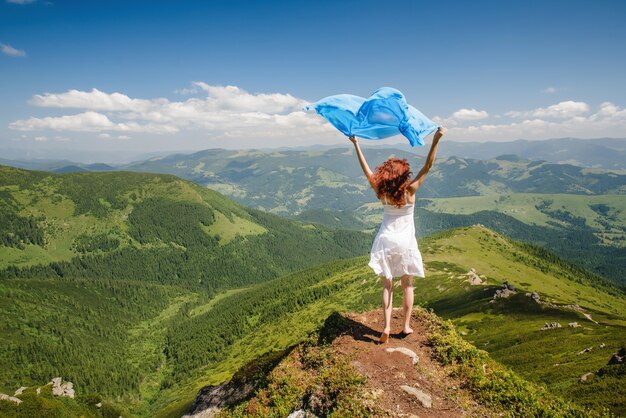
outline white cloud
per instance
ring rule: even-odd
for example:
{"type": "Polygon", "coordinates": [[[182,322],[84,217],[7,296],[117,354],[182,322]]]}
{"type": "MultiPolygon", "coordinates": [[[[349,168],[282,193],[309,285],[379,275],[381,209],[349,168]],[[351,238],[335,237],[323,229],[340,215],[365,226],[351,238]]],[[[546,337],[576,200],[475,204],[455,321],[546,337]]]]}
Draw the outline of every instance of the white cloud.
{"type": "Polygon", "coordinates": [[[528,111],[511,111],[506,113],[507,116],[515,118],[529,118],[533,117],[544,118],[568,118],[589,112],[589,106],[586,102],[566,101],[562,101],[562,102],[552,105],[546,108],[539,108],[528,111]]]}
{"type": "Polygon", "coordinates": [[[49,139],[45,136],[38,136],[34,137],[35,141],[44,142],[42,141],[46,141],[49,139]]]}
{"type": "Polygon", "coordinates": [[[23,5],[33,3],[37,0],[6,0],[8,4],[9,3],[23,5]]]}
{"type": "Polygon", "coordinates": [[[0,43],[0,52],[1,52],[7,55],[15,57],[22,57],[26,56],[26,55],[25,51],[14,48],[8,44],[0,43]]]}
{"type": "Polygon", "coordinates": [[[554,87],[548,87],[544,89],[543,88],[542,92],[547,94],[551,94],[556,93],[557,89],[554,87]]]}
{"type": "Polygon", "coordinates": [[[108,131],[127,131],[132,132],[163,133],[173,133],[179,130],[175,127],[153,124],[139,124],[135,122],[119,123],[112,122],[106,115],[91,111],[78,114],[55,117],[36,118],[32,117],[26,120],[20,120],[10,123],[9,128],[22,131],[33,131],[49,129],[59,131],[95,132],[108,131]]]}
{"type": "Polygon", "coordinates": [[[457,120],[477,120],[486,118],[489,116],[487,112],[483,110],[461,108],[453,113],[450,117],[457,120]]]}
{"type": "MultiPolygon", "coordinates": [[[[74,108],[92,110],[121,111],[140,111],[149,109],[153,105],[153,101],[138,99],[132,99],[126,95],[118,93],[108,94],[94,88],[90,92],[74,90],[59,94],[46,93],[42,95],[34,95],[29,103],[35,106],[43,107],[62,108],[74,108]]],[[[155,102],[166,99],[156,99],[155,102]]]]}
{"type": "Polygon", "coordinates": [[[29,102],[33,106],[63,109],[82,109],[83,113],[55,117],[33,118],[12,122],[9,127],[16,130],[31,131],[48,129],[105,133],[115,131],[165,134],[188,130],[203,131],[213,136],[228,135],[250,136],[262,134],[268,137],[282,137],[305,132],[311,134],[327,134],[332,131],[323,120],[311,112],[305,113],[302,108],[306,102],[289,94],[273,93],[250,93],[236,86],[212,86],[202,82],[193,82],[193,89],[204,97],[192,97],[182,101],[172,101],[163,98],[151,99],[132,98],[122,93],[107,93],[94,88],[90,91],[70,90],[63,93],[47,93],[34,95],[29,102]]]}
{"type": "MultiPolygon", "coordinates": [[[[250,93],[236,86],[212,86],[200,81],[193,83],[191,89],[197,95],[179,100],[134,98],[120,92],[108,93],[94,88],[87,91],[71,90],[61,93],[46,93],[33,96],[29,103],[40,108],[71,109],[76,113],[58,116],[36,117],[14,121],[9,126],[12,130],[33,131],[52,138],[48,131],[65,132],[94,132],[99,139],[133,140],[133,145],[149,139],[152,143],[176,140],[193,142],[196,148],[217,146],[231,148],[342,142],[343,136],[321,117],[312,112],[301,111],[306,100],[288,94],[276,93],[250,93]]],[[[447,137],[454,140],[508,140],[520,138],[535,139],[566,136],[581,137],[626,136],[626,110],[610,102],[601,103],[592,113],[585,102],[567,101],[542,108],[522,112],[516,111],[490,116],[487,111],[469,107],[459,109],[446,118],[432,117],[434,121],[448,127],[447,137]]]]}
{"type": "MultiPolygon", "coordinates": [[[[468,140],[507,140],[523,138],[528,139],[542,139],[554,137],[569,137],[588,138],[626,136],[626,109],[621,108],[610,102],[603,102],[594,113],[588,116],[578,114],[574,109],[570,113],[570,117],[561,117],[548,120],[539,117],[527,118],[521,121],[515,121],[510,123],[473,125],[466,127],[452,127],[448,129],[448,136],[453,139],[468,140]]],[[[555,113],[546,111],[536,113],[551,116],[555,113]]],[[[554,108],[555,104],[545,109],[554,108]]]]}

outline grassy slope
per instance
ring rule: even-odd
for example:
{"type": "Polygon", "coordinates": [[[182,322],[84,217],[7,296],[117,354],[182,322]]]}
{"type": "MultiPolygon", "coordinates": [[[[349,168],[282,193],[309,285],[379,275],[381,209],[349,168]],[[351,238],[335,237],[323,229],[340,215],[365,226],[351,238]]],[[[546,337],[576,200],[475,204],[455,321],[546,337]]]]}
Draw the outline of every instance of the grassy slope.
{"type": "MultiPolygon", "coordinates": [[[[603,236],[608,234],[613,238],[626,237],[626,232],[623,227],[626,223],[626,195],[604,195],[590,196],[563,194],[516,193],[514,194],[477,196],[446,198],[436,198],[428,199],[428,203],[425,208],[432,211],[455,214],[469,214],[484,210],[494,210],[511,216],[525,223],[543,226],[549,226],[548,222],[554,219],[536,207],[546,201],[550,202],[545,209],[552,210],[566,210],[576,217],[583,218],[588,226],[594,229],[596,233],[603,236]],[[590,206],[601,204],[606,205],[609,209],[606,217],[594,210],[590,206]]],[[[620,245],[619,241],[609,243],[609,244],[620,245]]],[[[626,241],[622,241],[621,245],[626,245],[626,241]]]]}
{"type": "MultiPolygon", "coordinates": [[[[283,274],[298,268],[312,266],[314,261],[324,261],[359,254],[348,247],[349,242],[339,243],[335,232],[324,228],[305,228],[300,224],[245,208],[218,193],[173,176],[126,172],[57,174],[29,171],[0,166],[0,215],[5,214],[22,219],[34,219],[36,224],[28,233],[43,233],[44,245],[23,240],[16,245],[0,245],[0,270],[9,266],[24,267],[71,260],[81,254],[77,248],[81,242],[89,243],[102,236],[118,241],[114,248],[88,251],[89,255],[102,256],[116,251],[159,249],[180,250],[195,244],[207,247],[213,241],[218,242],[223,252],[234,253],[247,246],[256,248],[259,264],[273,265],[277,273],[283,274]],[[296,238],[301,244],[291,246],[291,254],[272,254],[289,236],[296,238]],[[307,256],[306,252],[321,255],[321,260],[307,256]],[[188,219],[198,220],[196,224],[189,224],[188,219]],[[291,260],[296,253],[300,260],[291,260]]],[[[359,249],[365,248],[367,237],[352,234],[338,239],[356,239],[359,249]]],[[[11,234],[15,232],[9,229],[2,234],[11,234]]]]}
{"type": "MultiPolygon", "coordinates": [[[[210,300],[200,293],[149,284],[164,291],[162,298],[153,298],[154,306],[148,311],[143,307],[146,302],[124,308],[102,302],[99,306],[110,310],[110,317],[134,312],[126,322],[117,322],[111,333],[127,337],[112,345],[102,341],[97,327],[53,327],[57,322],[44,320],[58,311],[54,302],[72,299],[76,286],[63,280],[40,281],[37,287],[22,279],[2,283],[3,295],[14,300],[18,291],[24,294],[18,304],[7,302],[4,306],[25,306],[4,313],[9,319],[3,333],[16,331],[14,325],[26,317],[25,309],[40,300],[38,309],[30,312],[28,321],[46,325],[28,338],[32,341],[72,332],[77,341],[95,341],[95,350],[82,349],[83,355],[97,354],[100,346],[123,350],[120,359],[140,375],[136,391],[116,399],[116,403],[130,410],[132,416],[176,416],[186,409],[201,386],[226,381],[239,367],[265,353],[280,350],[300,341],[333,311],[360,311],[370,309],[380,303],[379,285],[366,264],[366,257],[335,262],[241,289],[233,289],[210,300]],[[216,344],[221,350],[209,353],[206,348],[216,344]],[[179,372],[182,380],[167,384],[179,372]],[[198,360],[196,365],[185,358],[198,360]]],[[[626,302],[622,296],[609,295],[586,282],[572,281],[579,277],[565,266],[546,261],[523,246],[485,228],[477,226],[452,230],[420,241],[427,269],[427,279],[415,281],[417,304],[432,307],[444,318],[450,318],[467,334],[466,338],[530,380],[545,383],[558,394],[585,404],[608,404],[610,398],[617,399],[614,409],[620,411],[625,407],[618,395],[618,383],[593,377],[585,385],[577,382],[579,375],[603,366],[626,338],[626,302]],[[545,307],[536,304],[522,293],[527,290],[540,292],[541,298],[559,304],[578,303],[600,324],[591,323],[575,311],[545,307]],[[493,294],[504,279],[524,290],[510,299],[489,303],[493,294]],[[469,286],[464,275],[471,267],[487,277],[488,286],[469,286]],[[566,327],[557,330],[539,331],[544,322],[559,321],[566,327]],[[577,352],[589,346],[595,347],[589,354],[578,356],[577,352]],[[583,328],[568,328],[566,322],[579,321],[583,328]],[[597,348],[602,341],[606,348],[597,348]]],[[[74,317],[74,322],[86,321],[94,306],[92,285],[85,281],[85,289],[61,317],[74,317]]],[[[80,384],[80,376],[68,374],[63,363],[53,373],[73,377],[80,384]]],[[[13,369],[11,377],[15,387],[23,370],[13,369]]],[[[397,294],[393,304],[400,307],[401,297],[397,294]]]]}
{"type": "MultiPolygon", "coordinates": [[[[416,303],[433,309],[442,316],[453,320],[466,335],[467,339],[529,380],[548,385],[549,389],[561,396],[593,407],[610,406],[616,411],[624,411],[626,405],[619,395],[618,379],[592,377],[584,385],[577,381],[581,375],[604,366],[610,357],[626,340],[626,300],[623,296],[606,293],[568,268],[545,260],[523,246],[483,227],[477,226],[457,229],[423,240],[420,245],[427,264],[427,278],[415,281],[416,303]],[[577,304],[586,310],[598,324],[585,319],[581,313],[565,308],[553,308],[537,304],[523,293],[536,290],[542,298],[558,305],[577,304]],[[492,296],[505,279],[521,290],[509,299],[491,303],[492,296]],[[469,286],[465,274],[471,267],[487,277],[488,286],[469,286]],[[565,328],[549,331],[539,331],[545,322],[559,321],[565,328]],[[590,346],[595,347],[590,353],[579,356],[578,351],[590,346]],[[576,321],[583,326],[579,328],[569,328],[566,323],[576,321]]],[[[252,351],[234,352],[232,360],[236,355],[241,362],[263,352],[257,348],[272,345],[276,349],[283,347],[281,334],[295,325],[299,328],[307,328],[321,312],[314,311],[309,318],[309,310],[303,309],[302,314],[278,320],[276,324],[259,330],[260,339],[249,340],[252,351]]],[[[368,286],[366,303],[353,303],[352,309],[362,309],[379,303],[378,289],[364,258],[357,258],[343,268],[337,267],[335,278],[343,276],[363,277],[363,281],[354,283],[368,286]]],[[[213,368],[206,383],[216,383],[233,373],[235,364],[226,360],[213,368]]],[[[399,292],[394,300],[395,307],[402,305],[399,292]]]]}

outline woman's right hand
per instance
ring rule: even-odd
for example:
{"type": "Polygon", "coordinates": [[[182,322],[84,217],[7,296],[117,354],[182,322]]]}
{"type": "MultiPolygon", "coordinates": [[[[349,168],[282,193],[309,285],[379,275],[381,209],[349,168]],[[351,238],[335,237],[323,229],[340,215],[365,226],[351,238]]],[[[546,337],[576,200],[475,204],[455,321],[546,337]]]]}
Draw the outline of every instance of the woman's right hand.
{"type": "Polygon", "coordinates": [[[348,138],[350,142],[351,142],[355,145],[357,145],[357,141],[358,142],[355,136],[354,135],[350,135],[352,136],[348,136],[350,137],[348,138]]]}
{"type": "Polygon", "coordinates": [[[440,126],[437,130],[434,136],[434,140],[439,140],[444,134],[446,130],[443,126],[440,126]]]}

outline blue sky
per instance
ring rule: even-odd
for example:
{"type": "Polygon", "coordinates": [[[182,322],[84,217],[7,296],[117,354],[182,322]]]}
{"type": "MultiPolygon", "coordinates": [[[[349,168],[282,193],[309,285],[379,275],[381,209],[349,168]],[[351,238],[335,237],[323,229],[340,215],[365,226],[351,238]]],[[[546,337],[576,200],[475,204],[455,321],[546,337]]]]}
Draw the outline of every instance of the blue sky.
{"type": "Polygon", "coordinates": [[[216,147],[256,147],[318,143],[341,143],[344,139],[314,115],[301,113],[301,104],[342,92],[367,96],[380,86],[392,86],[404,92],[409,102],[448,127],[450,140],[488,140],[537,139],[568,136],[588,138],[605,136],[626,137],[626,1],[439,1],[435,2],[411,1],[85,1],[1,0],[0,11],[0,149],[121,150],[150,152],[216,147]]]}

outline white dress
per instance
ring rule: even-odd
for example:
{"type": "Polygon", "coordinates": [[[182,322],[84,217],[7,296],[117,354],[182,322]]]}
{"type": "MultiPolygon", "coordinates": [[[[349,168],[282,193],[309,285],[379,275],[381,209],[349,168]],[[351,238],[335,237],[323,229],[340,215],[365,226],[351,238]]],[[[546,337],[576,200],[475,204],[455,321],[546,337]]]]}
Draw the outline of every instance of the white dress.
{"type": "Polygon", "coordinates": [[[372,268],[377,275],[390,279],[407,275],[425,277],[422,257],[417,244],[414,221],[414,203],[399,208],[393,205],[383,204],[384,210],[383,219],[378,232],[373,242],[368,265],[372,268]]]}

